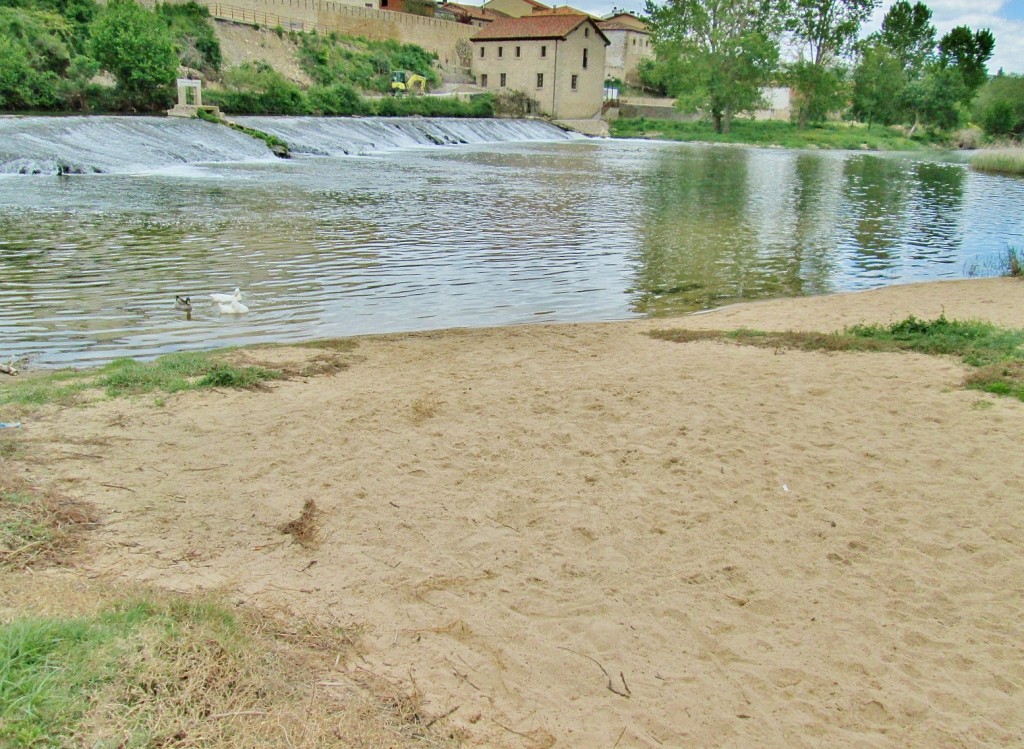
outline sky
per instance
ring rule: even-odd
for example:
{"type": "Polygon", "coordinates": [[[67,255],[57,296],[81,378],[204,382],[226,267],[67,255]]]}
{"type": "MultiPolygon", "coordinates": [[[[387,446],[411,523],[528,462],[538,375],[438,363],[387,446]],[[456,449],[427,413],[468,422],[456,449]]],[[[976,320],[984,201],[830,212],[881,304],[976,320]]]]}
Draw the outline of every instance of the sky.
{"type": "MultiPolygon", "coordinates": [[[[957,26],[965,25],[976,31],[986,28],[991,30],[996,40],[994,55],[988,63],[988,71],[993,74],[1001,68],[1007,73],[1024,74],[1024,0],[922,0],[933,12],[932,23],[936,26],[938,38],[957,26]]],[[[602,16],[609,14],[615,8],[641,15],[645,5],[644,0],[569,0],[565,2],[554,2],[548,0],[548,4],[559,5],[567,4],[595,15],[602,16]]],[[[869,23],[865,24],[862,36],[880,28],[882,17],[895,0],[882,0],[881,6],[869,23]]]]}

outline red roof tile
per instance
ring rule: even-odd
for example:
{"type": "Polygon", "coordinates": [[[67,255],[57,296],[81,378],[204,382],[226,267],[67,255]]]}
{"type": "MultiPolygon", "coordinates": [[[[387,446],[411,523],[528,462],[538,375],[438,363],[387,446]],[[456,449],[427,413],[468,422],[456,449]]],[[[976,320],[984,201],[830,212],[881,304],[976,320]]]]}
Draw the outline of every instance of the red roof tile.
{"type": "Polygon", "coordinates": [[[610,42],[588,16],[537,13],[519,18],[502,19],[494,22],[483,28],[472,37],[473,41],[530,39],[565,39],[567,35],[581,25],[587,23],[592,25],[606,45],[610,42]]]}

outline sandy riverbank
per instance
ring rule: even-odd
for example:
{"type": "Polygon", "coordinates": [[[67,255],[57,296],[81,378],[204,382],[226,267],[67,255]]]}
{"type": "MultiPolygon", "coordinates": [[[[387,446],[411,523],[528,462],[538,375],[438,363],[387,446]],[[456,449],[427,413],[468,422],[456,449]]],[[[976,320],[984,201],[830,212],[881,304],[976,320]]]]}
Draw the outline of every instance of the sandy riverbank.
{"type": "MultiPolygon", "coordinates": [[[[35,477],[100,507],[104,525],[93,533],[85,572],[180,590],[218,589],[237,601],[365,626],[362,657],[351,664],[419,688],[432,711],[466,731],[468,747],[1020,746],[1024,739],[1024,589],[1024,404],[959,388],[966,369],[955,361],[921,355],[781,352],[710,342],[674,345],[642,334],[667,327],[833,330],[850,323],[920,317],[978,318],[1024,328],[1024,283],[1006,278],[896,287],[874,292],[747,304],[688,318],[593,325],[545,325],[360,339],[336,374],[273,383],[269,392],[210,392],[136,401],[118,400],[29,419],[18,437],[33,447],[35,477]],[[321,510],[319,546],[305,549],[279,530],[312,498],[321,510]]],[[[253,361],[282,363],[314,356],[315,349],[248,351],[253,361]]]]}

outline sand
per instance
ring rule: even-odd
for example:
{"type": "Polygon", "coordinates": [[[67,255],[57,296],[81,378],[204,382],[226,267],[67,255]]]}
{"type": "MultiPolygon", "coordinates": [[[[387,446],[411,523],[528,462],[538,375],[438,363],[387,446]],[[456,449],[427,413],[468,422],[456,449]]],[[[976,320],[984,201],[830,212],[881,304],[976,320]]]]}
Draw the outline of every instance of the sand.
{"type": "MultiPolygon", "coordinates": [[[[892,287],[880,291],[748,304],[684,318],[583,325],[543,325],[362,338],[337,373],[273,383],[268,391],[223,391],[114,401],[27,418],[21,436],[39,457],[37,478],[98,506],[104,518],[81,565],[88,574],[185,591],[218,590],[238,603],[279,608],[361,630],[362,655],[338,667],[370,671],[423,693],[427,709],[464,733],[470,747],[972,747],[1024,745],[1024,403],[960,388],[966,369],[956,360],[912,354],[797,353],[710,342],[675,344],[643,335],[650,329],[675,327],[833,330],[850,323],[945,315],[1024,327],[1024,282],[996,279],[892,287]],[[304,546],[280,530],[311,499],[320,508],[318,545],[304,546]]],[[[324,352],[287,348],[251,350],[248,359],[277,364],[301,361],[324,352]]]]}

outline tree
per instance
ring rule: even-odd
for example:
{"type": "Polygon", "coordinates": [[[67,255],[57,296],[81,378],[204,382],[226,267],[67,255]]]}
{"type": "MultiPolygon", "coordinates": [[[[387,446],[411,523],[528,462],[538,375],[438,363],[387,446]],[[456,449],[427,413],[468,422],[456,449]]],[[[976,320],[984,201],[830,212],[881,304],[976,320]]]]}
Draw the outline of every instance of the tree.
{"type": "Polygon", "coordinates": [[[986,132],[992,135],[1024,135],[1024,76],[1002,74],[991,78],[978,92],[973,102],[972,109],[973,119],[981,123],[986,132]]]}
{"type": "Polygon", "coordinates": [[[713,120],[716,132],[729,133],[732,118],[736,113],[755,110],[762,100],[761,88],[768,83],[776,68],[779,48],[778,39],[781,32],[777,7],[772,0],[670,0],[662,6],[648,0],[647,9],[658,65],[658,76],[668,92],[677,97],[677,105],[682,108],[706,111],[713,120]]]}
{"type": "Polygon", "coordinates": [[[821,119],[829,110],[824,103],[835,101],[840,97],[843,74],[840,64],[843,57],[852,51],[862,25],[878,5],[879,0],[792,0],[786,26],[796,40],[802,47],[800,61],[791,68],[791,79],[798,101],[797,116],[801,129],[811,120],[821,119]]]}
{"type": "Polygon", "coordinates": [[[110,0],[91,25],[90,49],[94,58],[108,71],[114,75],[125,105],[148,110],[159,108],[168,104],[171,98],[171,87],[176,77],[179,63],[171,33],[166,24],[154,13],[140,6],[132,0],[110,0]]]}
{"type": "Polygon", "coordinates": [[[956,69],[934,64],[917,80],[910,83],[905,90],[903,97],[907,107],[915,116],[914,130],[920,121],[934,127],[949,129],[955,128],[959,124],[961,116],[961,103],[964,99],[966,88],[961,75],[956,69]]]}
{"type": "Polygon", "coordinates": [[[968,104],[976,91],[987,79],[987,71],[986,64],[993,54],[995,43],[994,35],[987,29],[976,32],[965,26],[958,26],[943,36],[939,43],[939,59],[942,66],[948,68],[954,68],[960,72],[966,89],[963,103],[968,104]]]}
{"type": "Polygon", "coordinates": [[[901,59],[884,43],[878,41],[865,47],[854,75],[852,111],[855,117],[868,123],[870,129],[872,122],[889,125],[898,121],[900,117],[900,98],[907,84],[907,76],[904,71],[901,59]]]}
{"type": "Polygon", "coordinates": [[[897,58],[905,71],[912,76],[918,75],[934,55],[936,29],[931,23],[932,11],[920,1],[911,6],[908,0],[899,0],[889,9],[883,20],[879,39],[897,58]]]}

